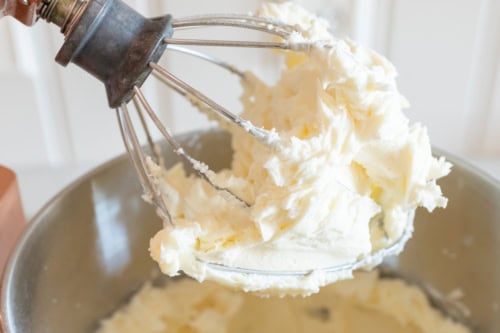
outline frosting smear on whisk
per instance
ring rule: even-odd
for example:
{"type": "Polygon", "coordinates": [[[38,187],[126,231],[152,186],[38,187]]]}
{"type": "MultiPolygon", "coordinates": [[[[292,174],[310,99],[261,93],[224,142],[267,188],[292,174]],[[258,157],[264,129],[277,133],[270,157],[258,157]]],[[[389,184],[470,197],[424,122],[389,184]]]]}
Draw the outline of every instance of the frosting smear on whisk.
{"type": "Polygon", "coordinates": [[[231,168],[211,175],[217,184],[225,187],[248,203],[249,208],[233,200],[229,200],[200,178],[186,175],[180,164],[167,171],[159,167],[154,168],[154,179],[160,186],[175,227],[162,229],[151,241],[150,252],[165,274],[175,275],[182,271],[199,280],[210,279],[245,290],[266,293],[305,295],[318,291],[322,285],[351,276],[350,270],[324,275],[320,269],[351,263],[393,243],[403,236],[417,207],[422,206],[430,211],[447,203],[435,181],[449,173],[451,165],[442,158],[433,158],[426,128],[419,124],[410,124],[402,110],[410,105],[397,89],[395,69],[389,61],[377,53],[350,40],[335,39],[329,31],[327,23],[293,3],[263,4],[260,15],[277,19],[295,27],[297,32],[292,35],[288,43],[311,44],[305,52],[284,51],[285,67],[278,82],[271,87],[248,72],[244,84],[242,117],[254,125],[278,133],[281,147],[273,150],[236,126],[226,126],[232,135],[232,145],[235,151],[231,168]],[[248,274],[215,269],[207,262],[229,267],[275,272],[305,270],[311,272],[302,276],[289,275],[273,278],[265,274],[248,274]]]}

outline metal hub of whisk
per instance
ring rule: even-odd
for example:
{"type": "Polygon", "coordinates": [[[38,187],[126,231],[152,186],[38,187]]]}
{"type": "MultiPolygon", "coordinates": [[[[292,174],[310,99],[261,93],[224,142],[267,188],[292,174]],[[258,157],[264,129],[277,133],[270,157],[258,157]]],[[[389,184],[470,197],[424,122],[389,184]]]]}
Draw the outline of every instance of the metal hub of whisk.
{"type": "Polygon", "coordinates": [[[245,74],[227,63],[206,54],[182,46],[207,46],[291,49],[286,39],[296,30],[288,25],[274,20],[248,15],[207,15],[176,19],[168,15],[150,19],[145,18],[120,0],[44,0],[39,8],[40,17],[59,26],[66,37],[64,43],[56,57],[56,61],[64,66],[71,62],[86,70],[105,84],[109,106],[115,108],[126,149],[135,168],[147,197],[159,208],[159,212],[166,221],[172,222],[169,212],[151,176],[149,158],[143,150],[129,111],[130,103],[136,109],[141,126],[145,133],[154,160],[158,163],[160,158],[156,152],[146,119],[149,118],[175,152],[196,171],[198,175],[204,179],[217,190],[228,194],[228,199],[233,198],[246,206],[251,205],[228,190],[217,185],[206,165],[187,154],[174,139],[169,130],[159,119],[141,89],[144,82],[152,73],[162,81],[196,105],[212,112],[223,120],[237,125],[261,142],[273,149],[279,149],[279,139],[276,133],[253,126],[250,122],[239,117],[158,64],[160,57],[169,49],[200,58],[215,64],[243,78],[245,74]],[[243,28],[260,31],[283,38],[283,42],[220,40],[180,39],[172,37],[175,30],[201,27],[220,26],[243,28]]]}

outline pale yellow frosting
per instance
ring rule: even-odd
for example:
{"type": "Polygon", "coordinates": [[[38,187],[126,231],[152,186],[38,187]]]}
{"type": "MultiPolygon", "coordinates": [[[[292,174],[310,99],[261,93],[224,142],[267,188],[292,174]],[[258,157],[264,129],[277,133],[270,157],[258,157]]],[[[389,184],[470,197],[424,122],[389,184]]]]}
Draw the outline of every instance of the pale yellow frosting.
{"type": "Polygon", "coordinates": [[[160,186],[175,227],[162,229],[151,241],[151,254],[166,275],[177,275],[181,270],[199,280],[209,279],[248,291],[257,291],[269,294],[309,294],[318,291],[321,286],[351,276],[351,270],[326,274],[320,269],[353,262],[397,241],[411,225],[414,210],[421,205],[431,211],[448,203],[435,180],[449,173],[450,163],[433,157],[426,128],[419,124],[411,124],[402,111],[409,103],[397,90],[395,69],[389,61],[375,52],[352,41],[335,39],[328,30],[328,24],[294,3],[274,4],[263,4],[259,15],[280,20],[298,28],[288,42],[296,49],[303,49],[304,42],[309,46],[307,51],[285,52],[283,57],[285,66],[277,83],[270,87],[248,72],[243,82],[243,118],[279,136],[278,149],[272,149],[234,125],[224,125],[232,133],[232,146],[235,152],[231,168],[210,176],[218,185],[227,188],[248,203],[248,207],[209,186],[204,180],[194,176],[187,177],[182,166],[178,165],[167,171],[151,163],[154,179],[160,186]],[[271,276],[221,271],[206,263],[217,263],[225,266],[270,271],[311,270],[306,276],[271,276]]]}
{"type": "Polygon", "coordinates": [[[164,288],[157,288],[147,285],[128,304],[102,323],[99,333],[226,333],[274,333],[278,332],[295,333],[303,332],[332,333],[470,333],[469,329],[445,317],[430,305],[428,299],[419,289],[400,280],[378,278],[377,272],[356,274],[355,279],[336,283],[322,289],[320,293],[307,298],[260,298],[250,294],[232,291],[212,282],[199,283],[186,279],[176,282],[171,282],[164,288]]]}

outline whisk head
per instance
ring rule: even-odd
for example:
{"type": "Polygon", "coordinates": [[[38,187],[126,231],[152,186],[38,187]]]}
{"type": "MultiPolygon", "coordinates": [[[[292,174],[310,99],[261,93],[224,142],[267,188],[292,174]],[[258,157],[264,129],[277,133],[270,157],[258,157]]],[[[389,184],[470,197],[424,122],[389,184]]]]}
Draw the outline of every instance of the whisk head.
{"type": "MultiPolygon", "coordinates": [[[[173,29],[184,29],[190,27],[200,27],[212,25],[236,27],[262,31],[280,37],[283,42],[238,41],[234,40],[214,40],[165,38],[167,49],[196,57],[217,65],[245,80],[245,73],[228,63],[204,53],[183,47],[192,45],[266,48],[288,50],[304,50],[311,46],[306,43],[292,43],[288,42],[291,35],[298,31],[293,27],[271,19],[246,15],[206,15],[173,20],[173,29]]],[[[235,124],[261,143],[280,153],[280,138],[276,132],[257,127],[233,113],[206,95],[156,63],[150,63],[151,73],[172,89],[206,112],[211,112],[222,120],[235,124]]],[[[189,155],[175,140],[169,130],[158,118],[140,88],[136,86],[134,90],[134,104],[152,152],[157,153],[143,114],[147,115],[177,155],[210,185],[229,200],[236,200],[244,206],[250,207],[250,204],[228,189],[218,185],[209,168],[202,162],[189,155]]],[[[116,110],[120,126],[127,150],[140,177],[143,187],[159,210],[159,214],[171,222],[171,217],[163,199],[150,175],[152,172],[149,168],[148,158],[141,148],[125,103],[116,110]]],[[[342,276],[348,277],[353,270],[376,266],[386,257],[400,253],[404,245],[412,235],[414,214],[410,214],[405,231],[398,240],[366,256],[345,264],[320,268],[321,274],[335,276],[335,280],[342,276]]],[[[311,275],[318,270],[305,270],[273,271],[225,266],[221,264],[206,262],[208,269],[219,273],[214,274],[229,274],[236,280],[241,279],[248,275],[264,276],[268,279],[279,281],[284,278],[294,279],[311,275]]],[[[160,155],[153,156],[155,162],[160,161],[160,155]]],[[[322,279],[329,280],[324,275],[322,279]]]]}
{"type": "MultiPolygon", "coordinates": [[[[213,63],[245,80],[245,74],[233,66],[210,55],[189,49],[184,46],[198,46],[260,48],[305,51],[312,45],[305,42],[290,42],[298,29],[273,19],[246,15],[207,15],[173,19],[169,15],[152,19],[146,19],[119,0],[92,0],[75,6],[68,20],[58,20],[64,23],[62,28],[66,35],[66,41],[56,59],[63,65],[73,62],[91,73],[105,83],[108,95],[109,105],[116,110],[118,121],[125,146],[142,185],[146,198],[157,207],[158,213],[167,224],[173,225],[172,218],[157,184],[152,176],[154,164],[161,164],[161,156],[153,141],[148,124],[153,124],[176,154],[203,179],[228,200],[234,200],[246,208],[252,205],[227,188],[218,184],[212,171],[203,163],[190,155],[182,148],[156,114],[141,89],[142,84],[150,76],[155,76],[197,107],[212,113],[221,120],[238,126],[262,144],[279,153],[281,148],[281,139],[275,131],[257,127],[235,114],[158,64],[160,58],[166,50],[181,52],[213,63]],[[186,39],[173,37],[175,30],[203,27],[216,26],[234,27],[259,31],[278,37],[279,41],[252,41],[203,39],[186,39]],[[147,154],[141,145],[130,111],[132,104],[137,113],[140,125],[145,133],[151,154],[147,154]]],[[[412,234],[412,215],[406,230],[397,241],[371,255],[340,266],[321,268],[322,273],[350,273],[357,268],[378,264],[385,256],[399,253],[412,234]]],[[[241,275],[253,274],[271,276],[275,278],[306,276],[313,271],[271,272],[225,266],[208,262],[209,269],[241,275]]]]}

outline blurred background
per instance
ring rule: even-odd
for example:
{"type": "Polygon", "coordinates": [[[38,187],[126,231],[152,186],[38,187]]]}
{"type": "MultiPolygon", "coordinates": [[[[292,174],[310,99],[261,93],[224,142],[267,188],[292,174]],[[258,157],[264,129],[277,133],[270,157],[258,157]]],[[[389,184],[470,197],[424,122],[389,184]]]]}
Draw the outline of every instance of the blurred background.
{"type": "MultiPolygon", "coordinates": [[[[464,157],[500,178],[500,0],[309,0],[298,2],[331,22],[332,30],[340,37],[347,36],[382,53],[394,63],[399,73],[399,89],[413,104],[406,114],[413,120],[426,124],[434,146],[464,157]]],[[[25,208],[29,217],[47,200],[69,182],[88,170],[124,152],[114,111],[108,109],[103,85],[71,64],[65,69],[53,61],[63,39],[57,27],[40,22],[30,29],[10,18],[0,19],[0,163],[14,169],[19,176],[25,208]]],[[[186,56],[168,55],[162,61],[180,76],[232,110],[238,111],[238,81],[209,65],[200,63],[186,56]]],[[[245,13],[255,10],[262,1],[256,0],[138,0],[126,2],[145,15],[154,16],[170,13],[177,17],[214,12],[245,13]]],[[[164,122],[177,134],[210,126],[209,122],[172,93],[165,87],[150,81],[145,88],[152,103],[164,122]]],[[[245,69],[251,69],[271,81],[278,71],[277,62],[270,52],[231,49],[212,51],[245,69]]],[[[252,34],[209,30],[195,33],[199,37],[254,38],[252,34]]]]}

